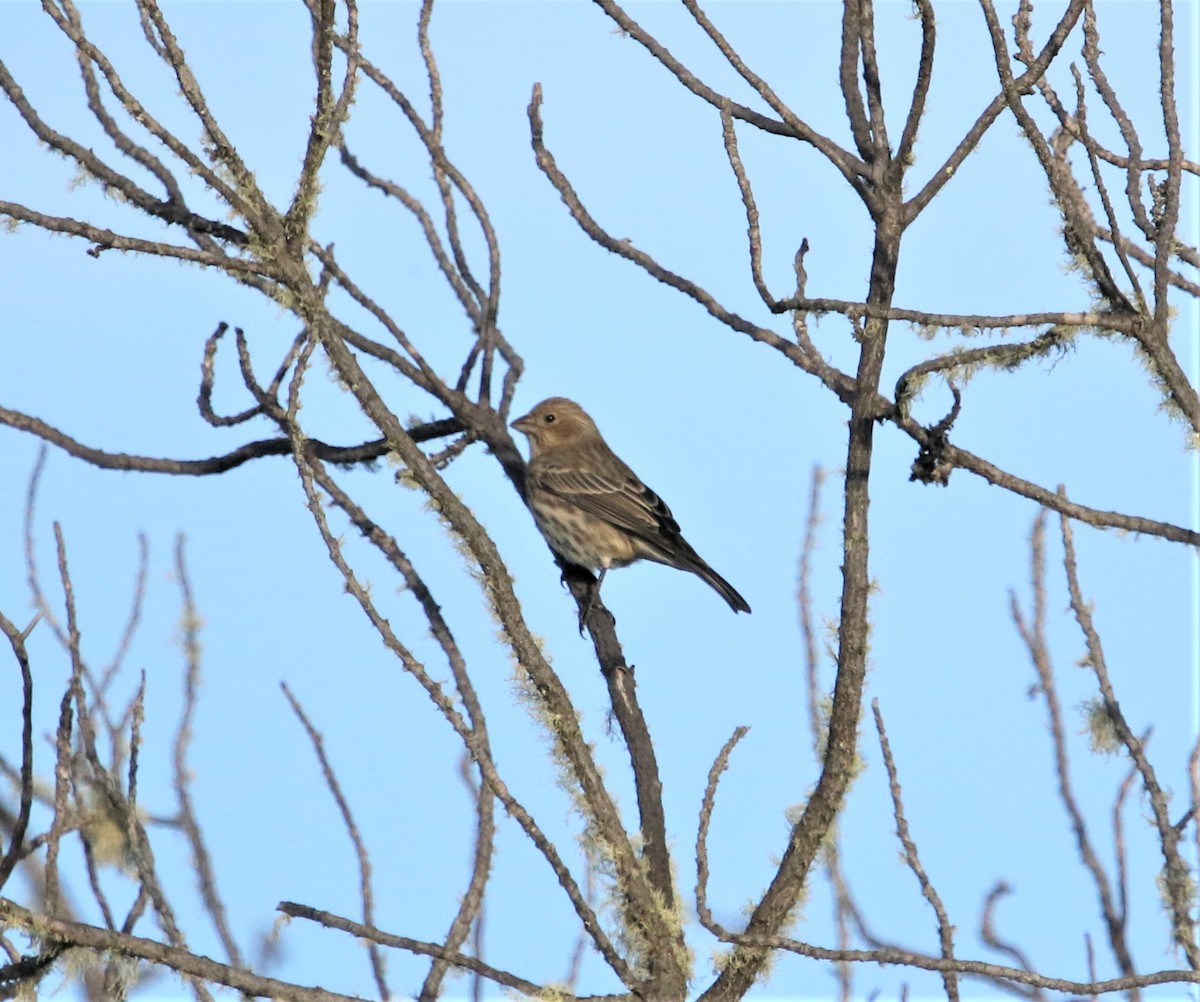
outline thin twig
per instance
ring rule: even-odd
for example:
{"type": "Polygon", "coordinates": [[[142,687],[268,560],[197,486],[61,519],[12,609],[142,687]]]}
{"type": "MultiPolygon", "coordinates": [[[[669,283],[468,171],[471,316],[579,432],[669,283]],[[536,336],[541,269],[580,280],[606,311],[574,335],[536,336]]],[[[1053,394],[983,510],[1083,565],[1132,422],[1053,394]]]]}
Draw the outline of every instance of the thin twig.
{"type": "MultiPolygon", "coordinates": [[[[325,750],[323,737],[313,724],[286,682],[281,682],[280,687],[304,729],[318,759],[326,786],[334,799],[355,852],[359,870],[359,890],[363,912],[363,922],[368,926],[374,926],[374,906],[372,882],[372,870],[368,850],[325,750]]],[[[386,981],[384,959],[376,944],[370,943],[368,949],[373,975],[382,1000],[392,997],[386,981]]]]}
{"type": "MultiPolygon", "coordinates": [[[[911,836],[903,807],[902,794],[895,762],[886,733],[878,699],[872,699],[872,708],[892,799],[896,832],[903,848],[905,862],[918,881],[922,894],[936,915],[941,955],[948,959],[954,958],[953,926],[950,922],[944,905],[921,863],[916,845],[911,836]]],[[[952,972],[943,972],[943,984],[949,1002],[956,1002],[959,998],[958,979],[952,972]]]]}
{"type": "MultiPolygon", "coordinates": [[[[477,958],[447,950],[440,944],[393,935],[331,913],[293,902],[283,901],[278,904],[278,910],[289,916],[310,920],[328,928],[345,932],[355,937],[396,949],[401,949],[415,954],[443,959],[456,968],[477,973],[497,984],[520,992],[529,996],[537,996],[544,990],[543,986],[487,964],[477,958]]],[[[629,995],[581,996],[576,1002],[628,1002],[629,995]]]]}
{"type": "Polygon", "coordinates": [[[175,555],[175,572],[182,599],[181,626],[186,669],[184,676],[184,700],[174,744],[173,785],[178,805],[177,822],[189,844],[201,899],[231,964],[238,967],[243,966],[242,956],[228,923],[225,906],[217,888],[216,877],[191,798],[191,774],[187,759],[198,698],[201,666],[199,633],[201,621],[195,602],[185,556],[185,537],[181,534],[176,538],[175,555]]]}
{"type": "Polygon", "coordinates": [[[707,891],[709,872],[707,841],[715,805],[715,798],[720,777],[728,767],[730,756],[733,750],[749,731],[749,727],[743,725],[737,727],[722,747],[709,771],[700,810],[696,844],[697,881],[695,891],[697,916],[706,929],[713,931],[718,928],[708,906],[707,891]]]}
{"type": "MultiPolygon", "coordinates": [[[[988,947],[1012,958],[1020,967],[1023,972],[1032,973],[1034,969],[1027,955],[1016,945],[1000,938],[994,927],[995,910],[1000,900],[1011,893],[1011,889],[1006,882],[1002,881],[995,885],[986,897],[980,921],[980,938],[988,947]]],[[[1041,999],[1043,996],[1038,985],[1017,987],[1017,993],[1028,999],[1041,999]]]]}
{"type": "Polygon", "coordinates": [[[10,843],[0,863],[0,888],[3,888],[17,863],[22,858],[24,838],[27,830],[33,799],[33,682],[28,653],[24,643],[41,617],[39,612],[24,630],[20,630],[0,612],[0,629],[8,640],[22,677],[22,757],[19,788],[19,804],[17,817],[10,827],[10,843]]]}

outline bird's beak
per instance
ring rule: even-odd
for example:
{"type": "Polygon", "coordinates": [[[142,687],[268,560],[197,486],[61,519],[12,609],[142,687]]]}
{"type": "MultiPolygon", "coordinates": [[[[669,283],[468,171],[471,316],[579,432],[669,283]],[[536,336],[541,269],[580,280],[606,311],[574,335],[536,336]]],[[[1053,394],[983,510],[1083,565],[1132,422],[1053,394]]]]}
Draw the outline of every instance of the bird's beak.
{"type": "Polygon", "coordinates": [[[531,429],[531,416],[528,414],[511,422],[510,427],[528,435],[531,429]]]}

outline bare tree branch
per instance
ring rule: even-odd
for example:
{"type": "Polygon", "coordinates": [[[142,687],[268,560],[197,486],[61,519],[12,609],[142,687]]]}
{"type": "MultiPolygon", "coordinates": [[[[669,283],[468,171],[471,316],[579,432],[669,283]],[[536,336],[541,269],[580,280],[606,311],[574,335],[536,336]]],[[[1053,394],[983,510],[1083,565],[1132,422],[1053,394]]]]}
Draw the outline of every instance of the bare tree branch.
{"type": "Polygon", "coordinates": [[[318,987],[309,988],[257,975],[242,969],[222,964],[184,949],[163,944],[153,940],[103,929],[81,923],[36,914],[5,898],[0,898],[0,921],[38,936],[49,943],[80,947],[96,951],[108,951],[118,955],[161,965],[194,980],[228,987],[252,997],[293,1000],[297,1002],[362,1002],[357,998],[330,992],[318,987]]]}

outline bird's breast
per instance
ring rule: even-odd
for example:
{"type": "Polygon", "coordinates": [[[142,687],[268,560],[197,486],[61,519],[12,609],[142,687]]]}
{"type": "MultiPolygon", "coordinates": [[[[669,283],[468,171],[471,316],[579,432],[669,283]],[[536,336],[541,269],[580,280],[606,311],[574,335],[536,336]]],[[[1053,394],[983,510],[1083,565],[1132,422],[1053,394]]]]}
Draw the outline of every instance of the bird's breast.
{"type": "Polygon", "coordinates": [[[634,538],[626,531],[568,501],[552,496],[538,498],[535,493],[532,506],[539,528],[553,550],[567,561],[589,569],[606,569],[625,566],[639,558],[634,538]]]}

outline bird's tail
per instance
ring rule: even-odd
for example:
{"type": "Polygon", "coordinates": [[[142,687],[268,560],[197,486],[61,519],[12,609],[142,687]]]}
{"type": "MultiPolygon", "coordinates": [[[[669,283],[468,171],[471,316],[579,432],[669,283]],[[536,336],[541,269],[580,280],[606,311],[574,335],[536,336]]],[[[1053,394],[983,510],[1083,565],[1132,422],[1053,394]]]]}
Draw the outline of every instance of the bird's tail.
{"type": "Polygon", "coordinates": [[[690,562],[688,569],[700,577],[716,591],[729,605],[733,611],[751,613],[751,607],[734,587],[701,559],[697,556],[694,561],[690,562]]]}

